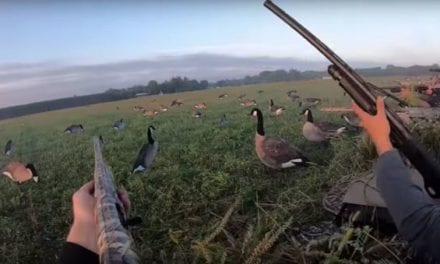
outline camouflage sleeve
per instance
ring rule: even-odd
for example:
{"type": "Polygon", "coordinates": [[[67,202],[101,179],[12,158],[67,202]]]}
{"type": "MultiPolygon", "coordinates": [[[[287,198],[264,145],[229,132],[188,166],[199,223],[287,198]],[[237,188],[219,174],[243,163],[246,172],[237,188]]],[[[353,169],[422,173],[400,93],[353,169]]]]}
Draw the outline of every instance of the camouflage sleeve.
{"type": "Polygon", "coordinates": [[[438,249],[438,243],[440,240],[440,207],[434,204],[430,197],[418,186],[412,182],[409,169],[404,164],[398,152],[394,150],[383,154],[379,158],[374,168],[378,187],[390,213],[402,237],[406,239],[413,248],[419,253],[434,259],[440,262],[440,252],[438,249]]]}

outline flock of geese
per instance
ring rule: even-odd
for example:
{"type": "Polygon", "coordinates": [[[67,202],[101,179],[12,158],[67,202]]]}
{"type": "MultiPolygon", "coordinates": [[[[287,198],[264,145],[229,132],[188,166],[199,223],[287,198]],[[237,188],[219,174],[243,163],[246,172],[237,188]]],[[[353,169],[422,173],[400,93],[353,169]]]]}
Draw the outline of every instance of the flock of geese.
{"type": "MultiPolygon", "coordinates": [[[[298,148],[291,144],[287,140],[277,137],[265,135],[263,112],[258,108],[256,108],[256,101],[246,98],[245,93],[238,97],[241,106],[248,107],[254,106],[250,114],[257,119],[256,131],[254,140],[256,153],[261,162],[267,167],[275,169],[281,169],[300,166],[306,166],[313,164],[298,148]]],[[[298,101],[300,106],[306,106],[301,114],[305,116],[305,121],[303,125],[302,132],[303,136],[308,140],[312,142],[327,142],[345,131],[347,127],[327,122],[315,122],[313,117],[311,108],[321,103],[321,99],[317,98],[301,98],[294,89],[286,93],[289,100],[293,102],[298,101]]],[[[139,151],[131,171],[133,174],[143,172],[150,169],[157,154],[159,149],[159,142],[152,137],[155,130],[155,126],[149,126],[147,130],[147,139],[139,151]]],[[[3,174],[8,177],[14,182],[21,183],[32,179],[38,183],[38,174],[34,165],[30,163],[25,165],[17,161],[12,161],[3,169],[3,174]]],[[[270,98],[268,109],[272,116],[278,116],[283,114],[287,110],[283,106],[275,105],[274,101],[270,98]]],[[[357,127],[361,126],[360,122],[352,112],[341,116],[350,126],[357,127]]],[[[84,126],[81,124],[72,124],[63,131],[67,134],[78,134],[84,132],[84,126]]],[[[204,102],[194,104],[193,108],[192,117],[197,118],[203,117],[200,110],[207,109],[208,105],[204,102]]],[[[152,110],[148,110],[140,106],[134,106],[133,111],[143,111],[144,115],[149,115],[150,111],[157,114],[168,110],[165,106],[161,105],[161,110],[152,110]]],[[[113,123],[112,128],[116,130],[123,130],[127,126],[125,120],[121,118],[113,123]]],[[[10,157],[13,153],[14,145],[11,139],[5,144],[4,154],[10,157]]],[[[229,122],[224,113],[220,119],[219,124],[222,128],[228,126],[229,122]]],[[[170,107],[177,107],[183,105],[182,101],[176,99],[171,102],[170,107]]],[[[218,96],[219,100],[226,99],[229,95],[225,93],[218,96]]]]}

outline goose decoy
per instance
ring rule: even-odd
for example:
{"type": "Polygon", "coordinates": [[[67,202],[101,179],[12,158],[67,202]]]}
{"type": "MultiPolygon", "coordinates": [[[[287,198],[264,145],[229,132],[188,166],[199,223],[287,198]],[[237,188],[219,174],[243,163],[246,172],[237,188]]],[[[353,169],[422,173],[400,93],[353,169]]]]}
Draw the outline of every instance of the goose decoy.
{"type": "Polygon", "coordinates": [[[4,151],[5,155],[10,156],[12,154],[14,146],[12,140],[8,140],[5,146],[4,151]]]}
{"type": "Polygon", "coordinates": [[[207,104],[204,102],[200,102],[202,103],[195,104],[194,107],[196,109],[205,109],[207,108],[207,104]]]}
{"type": "Polygon", "coordinates": [[[181,100],[176,99],[172,101],[170,105],[172,107],[176,106],[180,106],[183,105],[183,102],[179,101],[181,100]]]}
{"type": "Polygon", "coordinates": [[[164,112],[168,111],[168,108],[166,106],[162,105],[160,105],[160,109],[163,113],[164,112]]]}
{"type": "Polygon", "coordinates": [[[136,160],[133,166],[132,172],[133,174],[144,171],[150,169],[159,149],[159,145],[158,141],[154,140],[152,136],[153,132],[156,128],[153,126],[149,126],[148,129],[147,137],[147,141],[142,147],[139,152],[136,160]]]}
{"type": "Polygon", "coordinates": [[[147,117],[151,117],[155,116],[159,114],[159,111],[157,110],[144,110],[143,115],[147,117]]]}
{"type": "Polygon", "coordinates": [[[76,124],[72,125],[68,127],[64,130],[64,133],[71,134],[75,134],[82,133],[84,130],[83,126],[81,125],[83,124],[76,124]]]}
{"type": "Polygon", "coordinates": [[[256,106],[256,102],[255,100],[245,99],[243,100],[241,100],[240,105],[244,107],[247,107],[256,106]]]}
{"type": "Polygon", "coordinates": [[[329,140],[334,137],[340,134],[346,130],[346,127],[340,126],[339,125],[327,122],[322,122],[318,123],[314,122],[311,110],[307,108],[301,113],[306,116],[306,121],[303,126],[303,134],[306,139],[313,142],[320,142],[329,140]]]}
{"type": "Polygon", "coordinates": [[[348,124],[353,127],[358,128],[362,128],[361,120],[358,117],[355,113],[351,112],[345,114],[341,114],[341,118],[348,124]]]}
{"type": "Polygon", "coordinates": [[[297,148],[290,144],[286,140],[279,138],[265,136],[262,111],[257,108],[253,108],[250,114],[257,117],[257,128],[255,136],[255,148],[257,155],[262,163],[268,167],[275,169],[280,169],[298,166],[305,166],[309,165],[309,161],[297,148]]]}
{"type": "Polygon", "coordinates": [[[202,113],[198,111],[193,111],[192,116],[192,117],[196,118],[200,118],[202,115],[202,113]]]}
{"type": "Polygon", "coordinates": [[[299,100],[300,96],[295,94],[290,94],[289,96],[288,94],[288,99],[293,102],[295,102],[298,98],[299,100]]]}
{"type": "Polygon", "coordinates": [[[116,130],[120,130],[124,129],[126,125],[124,120],[121,117],[121,119],[117,121],[113,124],[113,128],[116,130]]]}
{"type": "Polygon", "coordinates": [[[226,117],[226,113],[225,115],[224,113],[220,119],[220,122],[219,123],[221,127],[225,127],[227,126],[229,122],[226,117]]]}
{"type": "Polygon", "coordinates": [[[31,164],[23,165],[22,163],[15,161],[11,161],[5,168],[2,173],[13,181],[18,183],[22,183],[28,181],[32,179],[36,182],[40,181],[39,180],[38,174],[33,164],[31,164]]]}
{"type": "Polygon", "coordinates": [[[321,103],[321,99],[319,98],[303,98],[303,100],[299,102],[299,106],[302,107],[307,107],[305,108],[313,107],[321,103]]]}
{"type": "Polygon", "coordinates": [[[285,109],[285,108],[280,106],[274,105],[274,103],[272,99],[270,99],[270,104],[269,109],[272,115],[276,115],[277,116],[283,113],[285,109]]]}
{"type": "Polygon", "coordinates": [[[228,97],[228,95],[229,94],[225,93],[218,96],[219,99],[223,99],[228,97]]]}

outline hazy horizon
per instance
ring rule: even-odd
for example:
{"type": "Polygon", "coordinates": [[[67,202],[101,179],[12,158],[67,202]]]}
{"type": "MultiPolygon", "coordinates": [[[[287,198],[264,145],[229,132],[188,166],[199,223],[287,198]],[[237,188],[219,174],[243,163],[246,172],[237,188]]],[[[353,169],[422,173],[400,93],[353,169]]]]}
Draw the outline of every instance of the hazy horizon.
{"type": "MultiPolygon", "coordinates": [[[[56,98],[101,92],[111,88],[125,88],[133,85],[144,84],[153,79],[160,81],[176,76],[184,76],[211,81],[228,78],[239,78],[265,70],[285,69],[312,70],[323,70],[328,64],[320,54],[263,6],[263,1],[169,1],[165,2],[149,1],[69,1],[40,0],[30,3],[0,1],[0,36],[4,41],[0,42],[0,108],[8,106],[56,98]]],[[[408,1],[297,1],[279,0],[274,2],[297,19],[319,37],[344,59],[356,67],[384,66],[390,64],[401,66],[420,65],[431,65],[440,62],[440,38],[436,21],[436,10],[440,10],[440,2],[422,1],[415,3],[408,1]]]]}

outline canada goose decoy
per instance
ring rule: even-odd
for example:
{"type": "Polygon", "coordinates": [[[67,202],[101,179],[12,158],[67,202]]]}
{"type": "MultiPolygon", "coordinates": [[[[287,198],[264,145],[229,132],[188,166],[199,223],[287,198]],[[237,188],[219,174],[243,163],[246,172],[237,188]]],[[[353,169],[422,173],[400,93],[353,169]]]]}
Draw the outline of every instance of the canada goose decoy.
{"type": "Polygon", "coordinates": [[[200,118],[202,115],[203,114],[199,111],[193,111],[192,116],[192,117],[196,118],[200,118]]]}
{"type": "Polygon", "coordinates": [[[228,97],[228,95],[229,94],[225,93],[218,96],[219,99],[223,99],[228,97]]]}
{"type": "Polygon", "coordinates": [[[163,113],[164,112],[168,111],[168,108],[166,106],[162,105],[160,105],[160,109],[163,113]]]}
{"type": "Polygon", "coordinates": [[[295,147],[283,139],[273,137],[269,137],[265,135],[262,112],[258,108],[254,108],[250,114],[257,117],[257,128],[255,136],[255,148],[257,155],[262,163],[268,167],[275,169],[280,169],[298,166],[306,166],[309,164],[309,160],[295,147]]]}
{"type": "Polygon", "coordinates": [[[313,107],[321,103],[321,99],[319,98],[303,98],[303,100],[299,102],[299,106],[302,107],[307,107],[305,108],[312,107],[313,107]]]}
{"type": "Polygon", "coordinates": [[[68,127],[64,130],[64,133],[71,134],[75,134],[82,133],[84,130],[84,126],[83,128],[82,124],[75,124],[77,125],[72,125],[68,127]]]}
{"type": "Polygon", "coordinates": [[[290,94],[289,96],[288,94],[288,99],[293,102],[294,102],[300,98],[300,96],[295,94],[290,94]]]}
{"type": "Polygon", "coordinates": [[[345,114],[341,114],[341,118],[348,124],[353,127],[358,128],[362,128],[361,120],[358,117],[355,113],[351,112],[345,114]]]}
{"type": "Polygon", "coordinates": [[[4,150],[4,154],[8,156],[10,156],[12,154],[14,146],[13,147],[13,143],[12,140],[8,140],[5,146],[4,150]]]}
{"type": "Polygon", "coordinates": [[[220,122],[219,123],[221,127],[225,127],[227,126],[229,122],[226,117],[226,113],[225,115],[224,113],[220,119],[220,122]]]}
{"type": "Polygon", "coordinates": [[[277,116],[283,113],[285,109],[285,108],[280,106],[274,105],[274,103],[272,99],[270,99],[270,104],[269,109],[272,115],[276,115],[277,116]]]}
{"type": "Polygon", "coordinates": [[[179,101],[181,100],[176,99],[172,101],[170,105],[172,107],[176,106],[180,106],[183,105],[183,102],[179,101]]]}
{"type": "Polygon", "coordinates": [[[157,110],[144,110],[143,113],[143,115],[147,117],[151,117],[155,116],[159,114],[159,111],[157,110]]]}
{"type": "Polygon", "coordinates": [[[207,104],[204,102],[200,102],[202,103],[195,104],[194,107],[196,109],[205,109],[207,108],[207,104]]]}
{"type": "Polygon", "coordinates": [[[255,100],[245,99],[243,100],[241,100],[240,105],[244,107],[248,107],[255,106],[257,105],[255,100]]]}
{"type": "Polygon", "coordinates": [[[288,97],[289,96],[290,97],[292,95],[297,93],[297,90],[291,90],[286,93],[288,97]]]}
{"type": "Polygon", "coordinates": [[[149,126],[148,128],[147,141],[142,147],[139,152],[136,160],[133,166],[132,172],[133,174],[144,171],[150,169],[159,149],[159,145],[158,141],[154,140],[152,136],[153,131],[155,130],[155,126],[149,126]]]}
{"type": "Polygon", "coordinates": [[[307,108],[301,113],[306,116],[306,121],[303,126],[303,134],[306,139],[313,142],[319,142],[326,141],[340,134],[346,130],[346,127],[340,126],[339,125],[327,122],[322,122],[318,123],[314,122],[311,110],[307,108]]]}
{"type": "Polygon", "coordinates": [[[120,130],[124,129],[126,125],[124,120],[121,117],[121,119],[117,121],[113,124],[113,128],[116,130],[120,130]]]}
{"type": "Polygon", "coordinates": [[[31,164],[23,165],[22,163],[15,161],[11,161],[5,168],[2,173],[13,181],[18,183],[22,183],[28,181],[32,179],[36,182],[40,181],[39,180],[38,174],[33,164],[31,164]]]}

